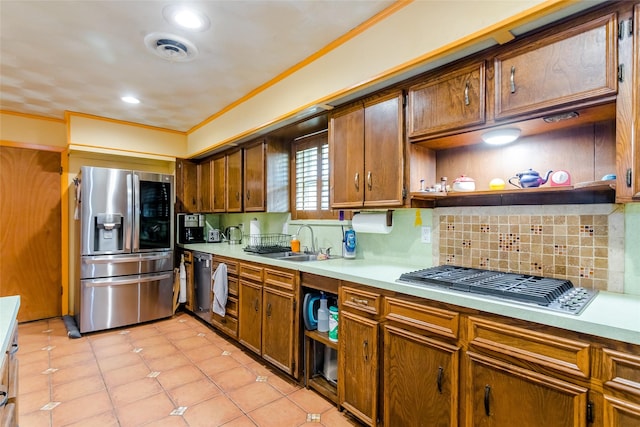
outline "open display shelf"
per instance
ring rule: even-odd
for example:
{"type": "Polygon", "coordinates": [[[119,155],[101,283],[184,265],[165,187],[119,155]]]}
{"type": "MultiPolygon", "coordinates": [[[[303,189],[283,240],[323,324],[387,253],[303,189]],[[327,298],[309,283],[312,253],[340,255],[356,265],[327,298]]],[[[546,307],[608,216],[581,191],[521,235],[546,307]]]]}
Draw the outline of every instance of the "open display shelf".
{"type": "Polygon", "coordinates": [[[615,179],[607,181],[594,181],[579,183],[574,185],[553,187],[547,186],[534,188],[494,190],[465,192],[427,192],[419,191],[410,193],[412,207],[423,208],[464,206],[540,205],[557,204],[582,204],[615,203],[615,179]]]}

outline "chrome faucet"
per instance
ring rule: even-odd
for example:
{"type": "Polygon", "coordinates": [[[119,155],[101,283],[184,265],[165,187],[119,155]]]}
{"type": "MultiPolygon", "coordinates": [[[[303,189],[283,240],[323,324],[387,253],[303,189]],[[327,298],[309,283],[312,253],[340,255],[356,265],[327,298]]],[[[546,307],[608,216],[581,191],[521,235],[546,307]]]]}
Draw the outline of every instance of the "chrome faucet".
{"type": "Polygon", "coordinates": [[[311,236],[311,252],[312,254],[316,254],[315,245],[315,239],[313,230],[310,225],[305,224],[300,226],[296,234],[299,236],[302,229],[305,228],[309,229],[311,236]]]}

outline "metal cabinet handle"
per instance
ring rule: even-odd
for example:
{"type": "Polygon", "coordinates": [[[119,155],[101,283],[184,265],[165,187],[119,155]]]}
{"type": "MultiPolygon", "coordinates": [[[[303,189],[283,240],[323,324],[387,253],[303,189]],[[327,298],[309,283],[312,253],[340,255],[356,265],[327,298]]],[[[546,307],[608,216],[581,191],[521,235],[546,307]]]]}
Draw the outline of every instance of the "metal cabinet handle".
{"type": "Polygon", "coordinates": [[[367,180],[368,190],[371,191],[372,189],[372,175],[371,171],[368,171],[367,176],[367,180]]]}
{"type": "Polygon", "coordinates": [[[437,388],[439,393],[442,394],[442,386],[444,370],[443,367],[440,366],[438,369],[437,382],[437,388]]]}
{"type": "Polygon", "coordinates": [[[250,200],[250,190],[247,190],[246,194],[247,198],[247,200],[250,200]]]}
{"type": "Polygon", "coordinates": [[[363,343],[363,357],[365,362],[368,362],[368,340],[364,340],[363,343]]]}
{"type": "Polygon", "coordinates": [[[355,303],[355,304],[368,306],[368,302],[370,302],[366,299],[362,299],[353,297],[352,296],[351,301],[355,303]]]}
{"type": "Polygon", "coordinates": [[[515,79],[515,66],[513,66],[511,67],[510,76],[510,89],[511,93],[515,93],[516,92],[515,79]]]}
{"type": "Polygon", "coordinates": [[[259,310],[259,301],[257,297],[254,304],[255,311],[258,312],[259,310]]]}
{"type": "Polygon", "coordinates": [[[485,387],[484,398],[484,407],[486,416],[490,416],[490,393],[491,389],[490,385],[486,385],[485,387]]]}
{"type": "Polygon", "coordinates": [[[268,303],[267,308],[267,317],[271,317],[271,303],[268,303]]]}
{"type": "Polygon", "coordinates": [[[239,201],[240,199],[240,193],[238,192],[236,192],[236,201],[239,201]]]}
{"type": "Polygon", "coordinates": [[[464,102],[466,106],[470,105],[469,92],[469,82],[467,81],[465,82],[464,97],[464,102]]]}
{"type": "Polygon", "coordinates": [[[356,191],[359,191],[359,174],[360,173],[356,172],[354,178],[354,183],[356,191]]]}
{"type": "Polygon", "coordinates": [[[12,344],[12,349],[8,352],[9,357],[10,356],[14,354],[18,351],[19,347],[20,346],[16,343],[12,344]]]}

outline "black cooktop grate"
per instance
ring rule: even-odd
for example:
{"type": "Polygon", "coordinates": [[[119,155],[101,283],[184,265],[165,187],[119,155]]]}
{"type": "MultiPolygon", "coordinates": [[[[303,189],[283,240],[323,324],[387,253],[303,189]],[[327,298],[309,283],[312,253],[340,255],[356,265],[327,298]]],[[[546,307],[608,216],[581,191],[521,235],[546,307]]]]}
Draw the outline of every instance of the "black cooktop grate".
{"type": "Polygon", "coordinates": [[[549,306],[560,298],[563,294],[573,289],[573,284],[568,280],[543,277],[470,268],[445,265],[402,274],[398,281],[412,284],[433,285],[454,290],[510,299],[521,302],[549,306]]]}

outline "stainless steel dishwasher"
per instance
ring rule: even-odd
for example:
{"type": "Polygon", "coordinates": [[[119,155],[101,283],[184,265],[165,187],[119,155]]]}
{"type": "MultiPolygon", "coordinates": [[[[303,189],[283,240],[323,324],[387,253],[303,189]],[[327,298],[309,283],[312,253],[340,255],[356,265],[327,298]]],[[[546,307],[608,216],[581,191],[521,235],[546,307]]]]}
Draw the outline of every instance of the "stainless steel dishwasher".
{"type": "Polygon", "coordinates": [[[195,302],[194,313],[209,323],[211,322],[211,294],[212,272],[212,255],[208,253],[194,252],[193,256],[194,262],[194,272],[195,302]]]}

